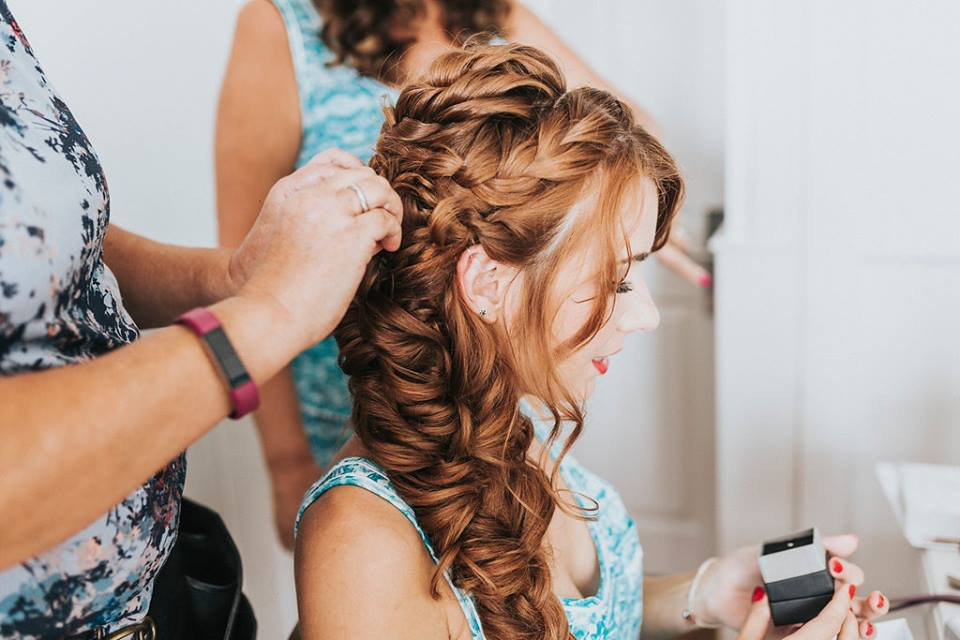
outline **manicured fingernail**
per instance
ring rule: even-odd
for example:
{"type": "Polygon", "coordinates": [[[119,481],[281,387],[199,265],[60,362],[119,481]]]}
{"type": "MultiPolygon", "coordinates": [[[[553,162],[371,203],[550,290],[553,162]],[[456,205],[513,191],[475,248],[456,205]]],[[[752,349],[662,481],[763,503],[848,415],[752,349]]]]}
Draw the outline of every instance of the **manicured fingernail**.
{"type": "Polygon", "coordinates": [[[885,600],[883,595],[882,594],[878,594],[877,601],[877,607],[875,608],[879,609],[883,607],[885,603],[885,600]]]}
{"type": "Polygon", "coordinates": [[[837,560],[834,560],[833,565],[833,569],[834,573],[839,574],[843,572],[843,566],[841,562],[837,560]]]}
{"type": "Polygon", "coordinates": [[[756,602],[762,599],[765,594],[765,590],[761,587],[757,586],[754,590],[751,598],[751,602],[756,602]]]}
{"type": "Polygon", "coordinates": [[[713,281],[712,277],[708,274],[704,274],[698,279],[698,283],[701,288],[708,288],[712,285],[713,281]]]}
{"type": "Polygon", "coordinates": [[[850,598],[854,598],[856,591],[856,586],[852,584],[849,587],[849,592],[850,598]]]}
{"type": "Polygon", "coordinates": [[[873,623],[867,622],[867,635],[871,637],[874,633],[874,628],[872,624],[873,623]]]}

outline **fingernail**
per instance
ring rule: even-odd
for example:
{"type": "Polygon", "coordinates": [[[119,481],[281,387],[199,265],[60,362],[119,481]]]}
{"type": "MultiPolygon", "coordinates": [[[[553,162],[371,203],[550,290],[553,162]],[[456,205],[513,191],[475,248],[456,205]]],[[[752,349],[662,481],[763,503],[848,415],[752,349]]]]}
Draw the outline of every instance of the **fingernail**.
{"type": "Polygon", "coordinates": [[[833,569],[834,573],[839,574],[843,572],[843,566],[841,562],[837,560],[834,560],[833,565],[833,569]]]}
{"type": "Polygon", "coordinates": [[[765,594],[765,590],[761,587],[757,586],[754,590],[751,598],[751,602],[756,602],[762,599],[765,594]]]}
{"type": "Polygon", "coordinates": [[[698,279],[698,283],[701,288],[707,288],[711,286],[713,282],[712,277],[708,274],[704,274],[698,279]]]}
{"type": "Polygon", "coordinates": [[[851,599],[855,596],[856,590],[856,586],[852,584],[849,587],[849,594],[851,599]]]}
{"type": "Polygon", "coordinates": [[[871,637],[874,633],[874,628],[872,624],[873,623],[867,622],[867,635],[871,637]]]}
{"type": "Polygon", "coordinates": [[[878,594],[877,601],[877,608],[879,609],[883,607],[885,602],[884,596],[882,594],[878,594]]]}

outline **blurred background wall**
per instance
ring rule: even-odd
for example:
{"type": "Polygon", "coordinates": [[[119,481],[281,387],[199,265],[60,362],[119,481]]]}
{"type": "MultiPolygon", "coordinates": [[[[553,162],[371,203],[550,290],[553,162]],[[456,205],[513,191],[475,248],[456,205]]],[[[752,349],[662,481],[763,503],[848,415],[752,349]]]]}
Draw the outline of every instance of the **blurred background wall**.
{"type": "MultiPolygon", "coordinates": [[[[901,594],[916,571],[872,477],[872,464],[881,458],[960,462],[957,317],[960,310],[960,184],[955,175],[960,162],[960,95],[955,82],[960,11],[954,2],[831,2],[536,0],[529,4],[605,76],[648,109],[686,172],[690,194],[682,218],[696,245],[703,243],[706,211],[724,204],[727,221],[717,247],[716,327],[710,297],[654,265],[645,266],[664,318],[659,332],[631,340],[590,402],[588,428],[576,451],[583,461],[618,485],[639,523],[649,571],[690,569],[708,554],[816,522],[826,531],[857,530],[864,541],[863,563],[873,586],[901,594]]],[[[115,222],[158,240],[208,246],[215,241],[212,147],[215,103],[240,0],[146,2],[134,0],[8,0],[49,75],[97,147],[108,175],[115,222]]],[[[296,621],[291,559],[274,540],[267,482],[253,426],[249,420],[223,424],[190,449],[187,493],[222,512],[244,555],[247,589],[266,637],[282,637],[296,621]]]]}
{"type": "Polygon", "coordinates": [[[760,0],[727,2],[726,225],[716,245],[716,292],[718,545],[726,549],[787,528],[818,524],[825,531],[856,531],[862,539],[858,559],[867,569],[868,583],[900,596],[920,588],[917,554],[906,546],[875,478],[874,464],[886,460],[960,464],[960,180],[960,86],[951,79],[960,67],[960,4],[946,0],[911,3],[860,0],[771,3],[760,0]]]}

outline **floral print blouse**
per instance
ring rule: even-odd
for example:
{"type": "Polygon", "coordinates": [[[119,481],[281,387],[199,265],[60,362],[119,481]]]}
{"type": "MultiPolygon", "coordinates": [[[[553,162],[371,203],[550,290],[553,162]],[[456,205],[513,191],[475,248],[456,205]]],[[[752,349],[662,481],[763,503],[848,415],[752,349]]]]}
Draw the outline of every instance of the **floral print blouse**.
{"type": "MultiPolygon", "coordinates": [[[[54,91],[4,0],[0,0],[0,376],[23,374],[87,361],[138,339],[138,328],[123,306],[117,282],[102,260],[102,244],[109,222],[109,191],[96,153],[66,105],[54,91]]],[[[148,610],[153,580],[175,541],[185,468],[182,455],[89,525],[57,546],[13,566],[0,567],[0,638],[60,638],[98,628],[109,631],[142,619],[148,610]]],[[[40,425],[24,423],[17,428],[40,429],[40,425]]],[[[89,464],[109,464],[110,460],[91,460],[89,464]]]]}

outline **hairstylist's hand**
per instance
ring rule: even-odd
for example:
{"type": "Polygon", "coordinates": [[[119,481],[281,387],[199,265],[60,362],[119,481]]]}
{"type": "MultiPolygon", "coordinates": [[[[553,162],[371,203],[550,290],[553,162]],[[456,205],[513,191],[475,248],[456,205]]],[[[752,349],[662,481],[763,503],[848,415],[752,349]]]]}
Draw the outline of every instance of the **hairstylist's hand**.
{"type": "Polygon", "coordinates": [[[370,258],[381,249],[394,251],[400,246],[402,209],[400,199],[387,182],[353,156],[336,148],[321,153],[299,170],[276,183],[269,193],[254,226],[230,260],[230,274],[242,296],[275,305],[287,326],[279,327],[304,349],[327,336],[345,312],[370,258]],[[359,197],[349,185],[359,186],[366,198],[369,210],[363,213],[359,197]]]}
{"type": "MultiPolygon", "coordinates": [[[[864,627],[870,625],[870,637],[874,633],[869,622],[858,623],[851,610],[853,586],[838,582],[834,596],[819,615],[802,626],[780,629],[771,636],[793,640],[831,640],[836,637],[840,640],[858,640],[865,636],[864,627]]],[[[748,613],[736,640],[763,640],[768,637],[771,621],[771,614],[766,594],[758,587],[754,594],[748,613]]]]}
{"type": "MultiPolygon", "coordinates": [[[[757,586],[762,584],[758,561],[759,548],[755,546],[742,548],[721,558],[710,567],[702,580],[694,610],[698,619],[708,623],[718,623],[733,629],[742,627],[751,607],[751,596],[757,586]]],[[[859,567],[845,559],[856,551],[859,543],[856,536],[850,535],[823,537],[824,546],[831,557],[827,567],[838,584],[860,586],[864,580],[864,573],[859,567]]],[[[872,625],[865,621],[887,613],[889,609],[889,602],[880,591],[873,591],[863,598],[855,598],[852,605],[855,615],[864,620],[859,626],[862,638],[872,638],[872,625]]]]}

